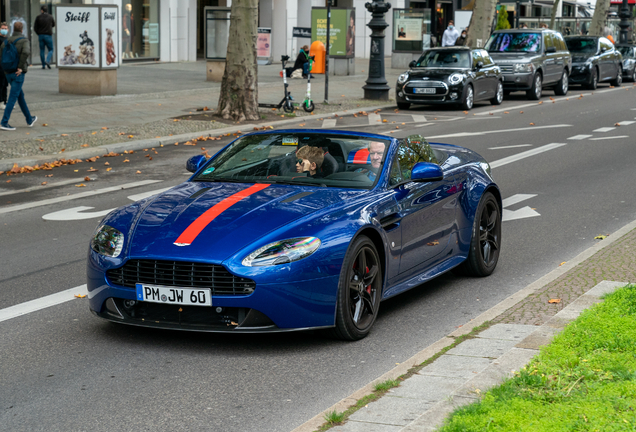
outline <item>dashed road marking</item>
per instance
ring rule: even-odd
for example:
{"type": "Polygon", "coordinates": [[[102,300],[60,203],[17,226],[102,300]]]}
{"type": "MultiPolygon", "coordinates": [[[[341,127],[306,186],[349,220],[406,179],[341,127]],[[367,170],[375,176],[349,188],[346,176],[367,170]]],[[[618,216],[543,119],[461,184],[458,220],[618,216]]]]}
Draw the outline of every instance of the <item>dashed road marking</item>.
{"type": "Polygon", "coordinates": [[[583,140],[591,137],[594,135],[577,135],[567,138],[569,140],[583,140]]]}
{"type": "Polygon", "coordinates": [[[620,127],[621,126],[625,126],[630,125],[636,123],[636,121],[623,121],[619,122],[620,127]]]}
{"type": "Polygon", "coordinates": [[[625,135],[623,136],[616,136],[604,137],[590,138],[590,140],[605,140],[618,139],[629,138],[629,136],[625,135]]]}
{"type": "Polygon", "coordinates": [[[515,148],[526,147],[530,147],[533,145],[531,144],[520,144],[518,145],[503,146],[487,148],[490,150],[508,149],[515,148]]]}
{"type": "Polygon", "coordinates": [[[70,289],[22,303],[6,308],[0,310],[0,322],[4,321],[24,315],[46,308],[53,306],[72,300],[74,300],[76,295],[87,296],[87,285],[85,284],[70,289]]]}
{"type": "Polygon", "coordinates": [[[371,125],[381,122],[381,115],[373,113],[369,113],[367,117],[368,117],[368,123],[371,125]]]}
{"type": "Polygon", "coordinates": [[[411,115],[413,122],[427,122],[427,120],[425,116],[423,115],[411,115]]]}
{"type": "MultiPolygon", "coordinates": [[[[80,178],[74,179],[69,179],[57,182],[47,184],[46,189],[53,187],[66,185],[70,184],[77,183],[84,181],[84,177],[80,178]]],[[[19,193],[25,193],[33,191],[37,189],[44,189],[42,185],[35,186],[19,190],[16,190],[0,192],[0,196],[9,195],[19,193]]]]}
{"type": "Polygon", "coordinates": [[[322,124],[322,128],[330,128],[335,127],[337,123],[337,119],[325,119],[322,124]]]}
{"type": "Polygon", "coordinates": [[[615,129],[615,127],[605,127],[594,130],[593,132],[603,133],[611,131],[615,129]]]}
{"type": "Polygon", "coordinates": [[[490,163],[491,168],[495,168],[500,167],[513,162],[542,153],[548,151],[567,145],[564,143],[552,143],[541,147],[523,152],[518,154],[497,160],[490,163]]]}

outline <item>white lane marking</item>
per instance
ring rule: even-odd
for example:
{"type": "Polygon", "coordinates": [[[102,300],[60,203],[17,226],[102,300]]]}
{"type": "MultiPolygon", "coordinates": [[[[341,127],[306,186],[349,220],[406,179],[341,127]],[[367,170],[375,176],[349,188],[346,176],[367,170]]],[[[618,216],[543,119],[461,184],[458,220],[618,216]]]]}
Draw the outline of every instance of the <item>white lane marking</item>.
{"type": "Polygon", "coordinates": [[[495,113],[507,111],[509,111],[540,105],[536,102],[534,103],[529,103],[521,105],[510,107],[502,108],[494,110],[489,110],[486,112],[475,113],[475,116],[481,116],[490,115],[490,113],[495,113]]]}
{"type": "Polygon", "coordinates": [[[495,168],[529,157],[551,150],[567,145],[564,143],[552,143],[541,147],[523,152],[515,155],[500,159],[490,163],[491,168],[495,168]]]}
{"type": "Polygon", "coordinates": [[[368,117],[368,123],[371,125],[381,122],[381,115],[373,113],[369,113],[367,117],[368,117]]]}
{"type": "Polygon", "coordinates": [[[28,203],[1,208],[0,209],[0,214],[4,214],[27,209],[53,204],[91,196],[107,193],[120,190],[143,186],[150,184],[161,182],[163,180],[144,180],[142,181],[129,183],[106,188],[99,189],[92,191],[88,191],[72,195],[70,195],[54,198],[28,203]]]}
{"type": "Polygon", "coordinates": [[[501,133],[514,132],[528,130],[535,130],[557,128],[572,127],[572,125],[566,124],[559,124],[555,125],[535,126],[529,127],[510,129],[505,129],[493,130],[481,132],[466,132],[444,135],[433,136],[427,137],[427,139],[440,138],[458,137],[467,136],[484,135],[488,134],[501,133]]]}
{"type": "Polygon", "coordinates": [[[619,139],[628,138],[630,137],[626,135],[624,136],[616,136],[604,137],[590,138],[590,140],[604,140],[619,139]]]}
{"type": "Polygon", "coordinates": [[[416,115],[412,114],[411,117],[412,115],[413,122],[427,122],[427,120],[425,116],[423,115],[416,115]]]}
{"type": "Polygon", "coordinates": [[[623,121],[619,122],[620,127],[621,126],[625,126],[630,125],[636,123],[636,121],[623,121]]]}
{"type": "Polygon", "coordinates": [[[15,305],[4,309],[0,309],[0,322],[4,321],[24,315],[43,309],[63,303],[75,299],[75,295],[87,295],[87,285],[85,284],[70,289],[15,305]]]}
{"type": "Polygon", "coordinates": [[[496,119],[500,119],[503,117],[499,116],[493,116],[495,115],[481,118],[476,117],[470,118],[465,119],[467,120],[481,120],[496,119]]]}
{"type": "Polygon", "coordinates": [[[422,123],[424,124],[419,124],[412,126],[415,127],[422,127],[436,124],[434,123],[422,123]]]}
{"type": "Polygon", "coordinates": [[[597,132],[602,133],[611,131],[615,129],[615,127],[604,127],[595,130],[592,132],[597,132]]]}
{"type": "Polygon", "coordinates": [[[515,148],[526,147],[530,147],[533,145],[531,144],[520,144],[518,145],[503,146],[487,148],[490,150],[508,149],[515,148]]]}
{"type": "Polygon", "coordinates": [[[19,193],[25,193],[33,191],[40,188],[42,189],[65,185],[75,183],[80,183],[84,180],[83,176],[82,178],[73,179],[69,179],[57,182],[51,183],[46,184],[48,185],[39,185],[19,190],[16,190],[0,192],[0,196],[9,195],[19,193]]]}
{"type": "Polygon", "coordinates": [[[588,135],[582,134],[584,135],[577,135],[567,138],[569,140],[583,140],[593,136],[594,135],[588,135]]]}
{"type": "Polygon", "coordinates": [[[503,209],[502,216],[502,221],[507,221],[520,219],[525,218],[540,216],[540,214],[528,206],[522,208],[514,211],[506,209],[507,207],[532,198],[538,196],[535,194],[517,194],[502,200],[502,205],[503,209]]]}
{"type": "MultiPolygon", "coordinates": [[[[114,210],[115,208],[94,212],[87,212],[95,207],[80,206],[46,214],[41,217],[45,220],[60,221],[81,220],[102,217],[114,210]]],[[[170,187],[128,196],[129,200],[136,201],[153,196],[171,189],[170,187]]]]}
{"type": "Polygon", "coordinates": [[[331,128],[337,125],[337,119],[325,119],[322,124],[322,128],[331,128]]]}

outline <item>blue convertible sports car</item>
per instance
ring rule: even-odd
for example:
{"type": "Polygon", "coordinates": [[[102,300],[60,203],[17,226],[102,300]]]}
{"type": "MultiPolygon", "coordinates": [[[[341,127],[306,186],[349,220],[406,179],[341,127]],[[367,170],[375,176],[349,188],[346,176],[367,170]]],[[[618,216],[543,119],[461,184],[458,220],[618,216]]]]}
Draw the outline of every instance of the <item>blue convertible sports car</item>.
{"type": "Polygon", "coordinates": [[[186,182],[160,194],[117,209],[105,217],[92,238],[88,256],[87,273],[90,308],[97,316],[116,322],[150,327],[221,332],[274,332],[309,329],[327,329],[340,339],[356,340],[367,336],[376,318],[381,301],[412,288],[451,269],[470,275],[486,276],[494,272],[500,252],[502,207],[500,191],[491,177],[489,164],[474,151],[451,145],[429,143],[417,134],[402,140],[381,135],[326,130],[282,130],[242,135],[207,161],[204,156],[192,156],[186,167],[195,174],[186,182]]]}

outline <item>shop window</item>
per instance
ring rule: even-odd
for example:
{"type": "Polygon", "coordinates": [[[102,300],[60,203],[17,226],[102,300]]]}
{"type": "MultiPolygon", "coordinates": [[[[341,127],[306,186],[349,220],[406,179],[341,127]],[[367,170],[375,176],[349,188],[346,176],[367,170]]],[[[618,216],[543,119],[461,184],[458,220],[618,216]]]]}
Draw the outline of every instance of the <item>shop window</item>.
{"type": "Polygon", "coordinates": [[[159,0],[124,0],[122,7],[122,56],[124,60],[131,60],[143,58],[159,58],[159,0]]]}

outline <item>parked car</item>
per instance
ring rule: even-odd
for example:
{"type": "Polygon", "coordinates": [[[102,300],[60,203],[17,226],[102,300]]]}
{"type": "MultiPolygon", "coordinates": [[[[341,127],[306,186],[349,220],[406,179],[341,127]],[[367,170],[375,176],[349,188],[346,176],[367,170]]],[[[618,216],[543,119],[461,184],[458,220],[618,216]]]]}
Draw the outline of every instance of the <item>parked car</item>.
{"type": "Polygon", "coordinates": [[[609,81],[612,86],[620,86],[622,83],[622,78],[623,72],[622,68],[623,60],[621,54],[608,39],[598,36],[569,36],[565,38],[568,48],[572,54],[572,72],[569,80],[571,84],[580,84],[592,90],[596,89],[599,82],[604,82],[609,81]]]}
{"type": "Polygon", "coordinates": [[[515,91],[526,91],[527,99],[536,100],[541,99],[543,88],[552,87],[556,95],[566,95],[568,91],[568,78],[571,72],[572,63],[570,54],[560,33],[549,29],[514,29],[512,30],[498,30],[492,34],[485,47],[493,59],[501,68],[504,79],[503,83],[505,94],[515,91]]]}
{"type": "Polygon", "coordinates": [[[401,109],[408,109],[411,104],[459,104],[464,110],[471,110],[475,101],[488,100],[494,105],[500,105],[503,100],[503,89],[501,71],[485,50],[465,47],[445,47],[430,49],[424,52],[418,60],[410,62],[410,69],[398,77],[396,88],[397,107],[401,109]]]}
{"type": "Polygon", "coordinates": [[[615,45],[616,49],[620,52],[623,58],[623,78],[631,81],[636,83],[636,45],[623,44],[621,45],[615,45]]]}
{"type": "Polygon", "coordinates": [[[99,317],[118,323],[167,329],[239,333],[281,332],[310,329],[326,329],[341,339],[354,340],[366,337],[375,321],[381,302],[453,269],[474,276],[488,276],[496,269],[501,245],[502,199],[487,162],[474,151],[453,145],[430,144],[419,135],[399,139],[382,135],[332,130],[281,130],[243,135],[226,146],[209,160],[201,154],[188,159],[187,168],[195,175],[167,191],[120,208],[107,215],[93,235],[88,248],[87,283],[90,310],[99,317]],[[319,173],[305,172],[301,149],[307,157],[326,151],[319,173]]]}

